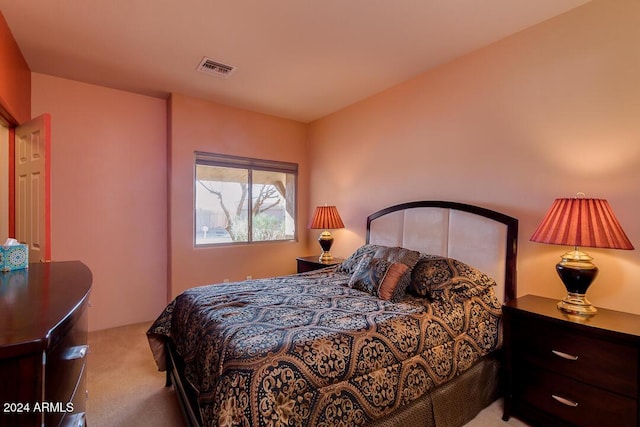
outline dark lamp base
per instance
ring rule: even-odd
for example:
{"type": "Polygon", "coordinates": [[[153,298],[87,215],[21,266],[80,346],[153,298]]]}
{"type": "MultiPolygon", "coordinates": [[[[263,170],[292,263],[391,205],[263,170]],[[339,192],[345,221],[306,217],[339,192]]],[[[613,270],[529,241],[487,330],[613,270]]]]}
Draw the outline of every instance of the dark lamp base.
{"type": "Polygon", "coordinates": [[[556,265],[556,270],[566,288],[568,294],[563,300],[558,303],[558,309],[569,314],[583,316],[591,316],[597,313],[597,309],[586,299],[586,292],[598,273],[598,268],[591,262],[592,258],[586,254],[577,250],[568,252],[562,256],[562,260],[556,265]]]}
{"type": "Polygon", "coordinates": [[[333,243],[334,239],[328,230],[324,230],[321,234],[318,239],[318,241],[322,249],[322,253],[319,258],[319,262],[328,262],[333,260],[333,257],[329,251],[333,243]]]}

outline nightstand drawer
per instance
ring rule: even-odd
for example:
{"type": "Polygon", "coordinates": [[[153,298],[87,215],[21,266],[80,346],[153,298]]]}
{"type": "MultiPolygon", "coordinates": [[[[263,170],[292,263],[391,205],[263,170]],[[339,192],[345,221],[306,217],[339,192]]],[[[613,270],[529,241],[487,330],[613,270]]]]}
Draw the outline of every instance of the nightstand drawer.
{"type": "Polygon", "coordinates": [[[571,424],[582,426],[634,426],[638,423],[636,400],[606,391],[556,374],[535,369],[515,373],[516,382],[515,397],[523,404],[538,408],[555,417],[571,424]]]}
{"type": "Polygon", "coordinates": [[[525,316],[513,316],[513,328],[519,332],[512,336],[512,346],[513,356],[517,366],[537,367],[570,377],[576,380],[601,387],[614,392],[634,398],[638,397],[638,368],[639,352],[637,347],[609,341],[593,336],[587,336],[573,329],[565,328],[560,325],[538,319],[534,321],[525,316]]]}

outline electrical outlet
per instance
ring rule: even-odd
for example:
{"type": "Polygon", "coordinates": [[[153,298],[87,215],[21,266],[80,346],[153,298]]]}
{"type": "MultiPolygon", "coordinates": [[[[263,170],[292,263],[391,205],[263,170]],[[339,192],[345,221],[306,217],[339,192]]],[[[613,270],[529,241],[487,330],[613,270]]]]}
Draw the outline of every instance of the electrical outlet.
{"type": "Polygon", "coordinates": [[[247,280],[251,280],[252,278],[252,276],[251,275],[247,275],[246,278],[247,280]]]}
{"type": "Polygon", "coordinates": [[[231,281],[227,278],[225,279],[223,279],[223,283],[228,283],[231,281]]]}

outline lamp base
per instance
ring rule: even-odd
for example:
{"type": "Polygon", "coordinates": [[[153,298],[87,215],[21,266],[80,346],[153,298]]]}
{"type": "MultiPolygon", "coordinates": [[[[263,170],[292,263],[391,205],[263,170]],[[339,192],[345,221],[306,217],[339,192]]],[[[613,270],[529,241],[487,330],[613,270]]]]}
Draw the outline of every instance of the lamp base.
{"type": "Polygon", "coordinates": [[[556,265],[556,270],[561,279],[564,284],[568,294],[563,300],[558,303],[558,309],[568,314],[580,316],[592,316],[596,314],[597,310],[586,298],[586,294],[587,290],[598,273],[598,268],[591,262],[592,258],[588,255],[580,251],[576,247],[573,251],[569,251],[562,256],[562,260],[556,265]]]}
{"type": "Polygon", "coordinates": [[[323,251],[319,258],[319,261],[323,263],[329,262],[333,261],[333,257],[331,253],[329,252],[325,252],[323,251]]]}
{"type": "Polygon", "coordinates": [[[333,243],[334,239],[328,230],[324,230],[321,234],[318,239],[318,241],[322,249],[322,253],[319,258],[319,262],[329,262],[333,260],[333,257],[329,251],[333,243]]]}
{"type": "Polygon", "coordinates": [[[557,308],[562,311],[569,314],[581,316],[592,316],[597,313],[597,309],[589,302],[584,294],[570,293],[561,301],[557,303],[557,308]]]}

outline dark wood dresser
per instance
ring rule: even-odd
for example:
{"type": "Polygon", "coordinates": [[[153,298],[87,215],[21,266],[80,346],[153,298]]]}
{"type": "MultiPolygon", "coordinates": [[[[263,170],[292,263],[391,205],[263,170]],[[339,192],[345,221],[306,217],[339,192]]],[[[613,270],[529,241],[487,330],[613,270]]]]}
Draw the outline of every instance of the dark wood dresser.
{"type": "Polygon", "coordinates": [[[88,331],[87,314],[88,300],[92,282],[92,274],[87,266],[77,261],[30,264],[28,269],[0,273],[0,385],[0,426],[85,426],[86,386],[86,356],[88,352],[87,339],[88,331]]]}
{"type": "Polygon", "coordinates": [[[507,385],[503,420],[515,415],[535,425],[548,426],[640,426],[640,316],[599,308],[596,316],[585,318],[570,317],[556,308],[557,300],[528,295],[512,301],[503,308],[507,385]]]}

